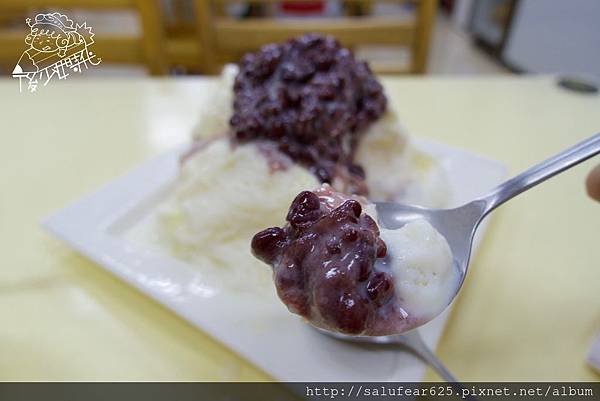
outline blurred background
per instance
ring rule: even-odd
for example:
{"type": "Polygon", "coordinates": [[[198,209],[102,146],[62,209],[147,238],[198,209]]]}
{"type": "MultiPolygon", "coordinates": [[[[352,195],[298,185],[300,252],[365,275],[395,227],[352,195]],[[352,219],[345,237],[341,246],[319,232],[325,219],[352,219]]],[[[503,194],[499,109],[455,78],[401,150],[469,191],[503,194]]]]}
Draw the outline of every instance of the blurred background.
{"type": "Polygon", "coordinates": [[[0,68],[3,74],[10,74],[24,47],[23,41],[28,29],[25,20],[38,12],[63,11],[75,21],[86,21],[96,34],[94,48],[103,61],[101,68],[90,69],[89,73],[114,76],[208,74],[216,74],[224,63],[238,60],[243,53],[270,42],[277,41],[308,31],[330,33],[355,50],[358,55],[371,61],[373,69],[378,73],[447,74],[507,74],[518,72],[577,74],[600,78],[600,4],[599,0],[580,0],[573,2],[561,0],[424,0],[420,1],[360,0],[270,1],[186,0],[1,0],[0,5],[0,68]]]}

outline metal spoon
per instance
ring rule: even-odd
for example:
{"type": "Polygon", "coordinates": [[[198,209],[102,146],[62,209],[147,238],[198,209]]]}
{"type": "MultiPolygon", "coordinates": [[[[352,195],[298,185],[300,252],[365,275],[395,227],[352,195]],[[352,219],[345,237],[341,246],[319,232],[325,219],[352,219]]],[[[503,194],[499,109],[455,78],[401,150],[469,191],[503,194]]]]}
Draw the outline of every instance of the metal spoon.
{"type": "MultiPolygon", "coordinates": [[[[424,362],[428,364],[440,377],[454,387],[457,393],[464,394],[464,387],[445,366],[433,352],[425,343],[417,330],[412,330],[399,335],[381,336],[352,336],[330,331],[310,325],[315,329],[322,334],[340,341],[368,344],[389,345],[395,346],[399,345],[410,351],[424,362]]],[[[479,400],[468,392],[462,399],[477,401],[479,400]]]]}
{"type": "Polygon", "coordinates": [[[483,218],[500,205],[519,194],[548,179],[600,153],[600,133],[599,133],[560,153],[534,166],[500,185],[487,194],[457,208],[449,209],[430,209],[393,203],[380,202],[376,204],[379,222],[384,227],[390,229],[397,229],[414,220],[425,219],[441,234],[446,238],[452,252],[455,263],[462,273],[461,281],[456,290],[454,297],[458,294],[466,276],[474,235],[483,218]]]}
{"type": "Polygon", "coordinates": [[[313,326],[311,326],[321,333],[332,338],[343,341],[367,344],[392,345],[399,345],[404,347],[414,354],[436,371],[441,378],[450,383],[457,383],[458,381],[430,349],[425,343],[417,330],[412,330],[399,335],[381,336],[352,336],[330,331],[313,326]]]}
{"type": "Polygon", "coordinates": [[[469,391],[464,392],[465,388],[454,376],[434,353],[425,343],[417,330],[411,330],[402,334],[386,336],[353,336],[327,330],[310,325],[323,335],[342,341],[366,344],[375,344],[383,346],[387,345],[404,347],[430,366],[440,377],[451,385],[457,392],[457,394],[466,394],[462,398],[466,400],[479,401],[476,397],[471,395],[469,391]]]}
{"type": "MultiPolygon", "coordinates": [[[[597,134],[508,180],[494,189],[488,194],[478,198],[460,207],[452,209],[434,209],[384,202],[376,203],[379,223],[388,229],[397,229],[412,221],[424,218],[445,237],[452,251],[455,262],[462,272],[462,278],[454,296],[458,293],[466,276],[474,235],[483,218],[501,204],[551,177],[600,153],[600,134],[597,134]]],[[[456,379],[423,341],[417,330],[411,330],[402,334],[386,336],[350,336],[312,326],[321,333],[339,340],[360,343],[398,345],[406,347],[431,366],[443,379],[460,387],[460,383],[456,379]]]]}

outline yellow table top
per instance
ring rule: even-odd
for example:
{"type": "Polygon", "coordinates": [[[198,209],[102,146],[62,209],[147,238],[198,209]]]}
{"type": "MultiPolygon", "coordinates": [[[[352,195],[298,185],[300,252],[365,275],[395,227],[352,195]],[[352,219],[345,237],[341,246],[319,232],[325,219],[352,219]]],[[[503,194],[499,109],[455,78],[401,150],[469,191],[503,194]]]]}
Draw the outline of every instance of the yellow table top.
{"type": "MultiPolygon", "coordinates": [[[[192,326],[43,232],[38,224],[45,216],[151,157],[187,140],[199,108],[210,98],[214,80],[197,78],[167,79],[95,79],[83,78],[51,83],[34,94],[19,93],[17,80],[0,80],[2,143],[0,147],[0,235],[2,268],[0,274],[0,380],[269,380],[268,376],[192,326]]],[[[600,206],[586,197],[583,178],[594,162],[590,161],[507,203],[496,212],[480,251],[474,258],[469,277],[455,307],[437,353],[461,380],[600,380],[600,376],[585,365],[584,358],[595,334],[600,330],[600,206]]],[[[557,87],[550,76],[478,78],[389,78],[384,80],[390,97],[409,131],[506,162],[513,174],[600,130],[600,96],[571,94],[557,87]]],[[[430,371],[427,378],[436,379],[430,371]]]]}

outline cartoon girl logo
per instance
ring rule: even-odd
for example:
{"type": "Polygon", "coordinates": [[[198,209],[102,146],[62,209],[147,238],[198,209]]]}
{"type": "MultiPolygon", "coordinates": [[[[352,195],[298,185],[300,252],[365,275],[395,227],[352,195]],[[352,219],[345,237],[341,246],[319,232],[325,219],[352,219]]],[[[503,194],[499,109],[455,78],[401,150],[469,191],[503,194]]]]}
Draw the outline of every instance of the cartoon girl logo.
{"type": "Polygon", "coordinates": [[[77,28],[69,18],[59,13],[36,14],[35,21],[31,24],[31,19],[27,18],[27,23],[30,28],[30,33],[25,37],[25,43],[30,47],[25,50],[21,56],[13,73],[32,72],[37,72],[55,63],[64,57],[71,48],[78,47],[86,44],[84,38],[77,30],[77,28]]]}
{"type": "Polygon", "coordinates": [[[83,68],[87,69],[88,65],[97,66],[102,60],[89,48],[94,42],[92,28],[85,23],[75,25],[66,15],[56,13],[37,14],[33,23],[29,17],[26,22],[30,28],[30,32],[24,40],[28,47],[22,54],[12,73],[13,77],[19,79],[19,88],[22,93],[24,80],[27,84],[27,89],[31,92],[35,92],[40,81],[45,87],[52,78],[65,79],[69,76],[71,72],[81,73],[83,68]]]}

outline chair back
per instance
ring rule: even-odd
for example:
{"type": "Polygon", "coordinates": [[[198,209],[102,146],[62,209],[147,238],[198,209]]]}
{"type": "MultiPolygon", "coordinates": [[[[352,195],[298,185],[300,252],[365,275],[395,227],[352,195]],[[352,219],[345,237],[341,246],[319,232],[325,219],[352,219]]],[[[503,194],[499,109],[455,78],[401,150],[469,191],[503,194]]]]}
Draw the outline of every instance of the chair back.
{"type": "MultiPolygon", "coordinates": [[[[68,14],[68,9],[87,10],[133,10],[138,17],[141,24],[141,35],[137,36],[121,34],[99,34],[95,32],[94,47],[97,54],[101,57],[103,62],[112,63],[139,64],[144,65],[152,75],[162,75],[167,73],[168,69],[165,57],[161,10],[159,0],[0,0],[0,15],[13,15],[18,11],[25,17],[33,18],[36,11],[43,10],[48,12],[57,11],[68,14]]],[[[4,66],[12,69],[24,49],[24,40],[26,33],[0,26],[0,66],[4,66]]]]}
{"type": "MultiPolygon", "coordinates": [[[[205,69],[210,73],[218,73],[223,63],[239,60],[240,54],[256,50],[265,44],[282,41],[309,32],[321,33],[334,36],[344,45],[351,48],[368,45],[389,45],[407,47],[410,51],[411,56],[408,64],[372,64],[372,68],[378,73],[424,73],[426,69],[430,37],[437,4],[436,0],[409,1],[415,4],[415,12],[412,18],[396,18],[389,16],[347,16],[327,18],[292,18],[262,17],[233,18],[222,11],[231,0],[195,0],[200,43],[203,50],[205,69]]],[[[356,5],[369,9],[375,1],[363,0],[345,0],[346,5],[356,5]]],[[[253,0],[246,3],[278,3],[272,0],[253,0]]]]}

